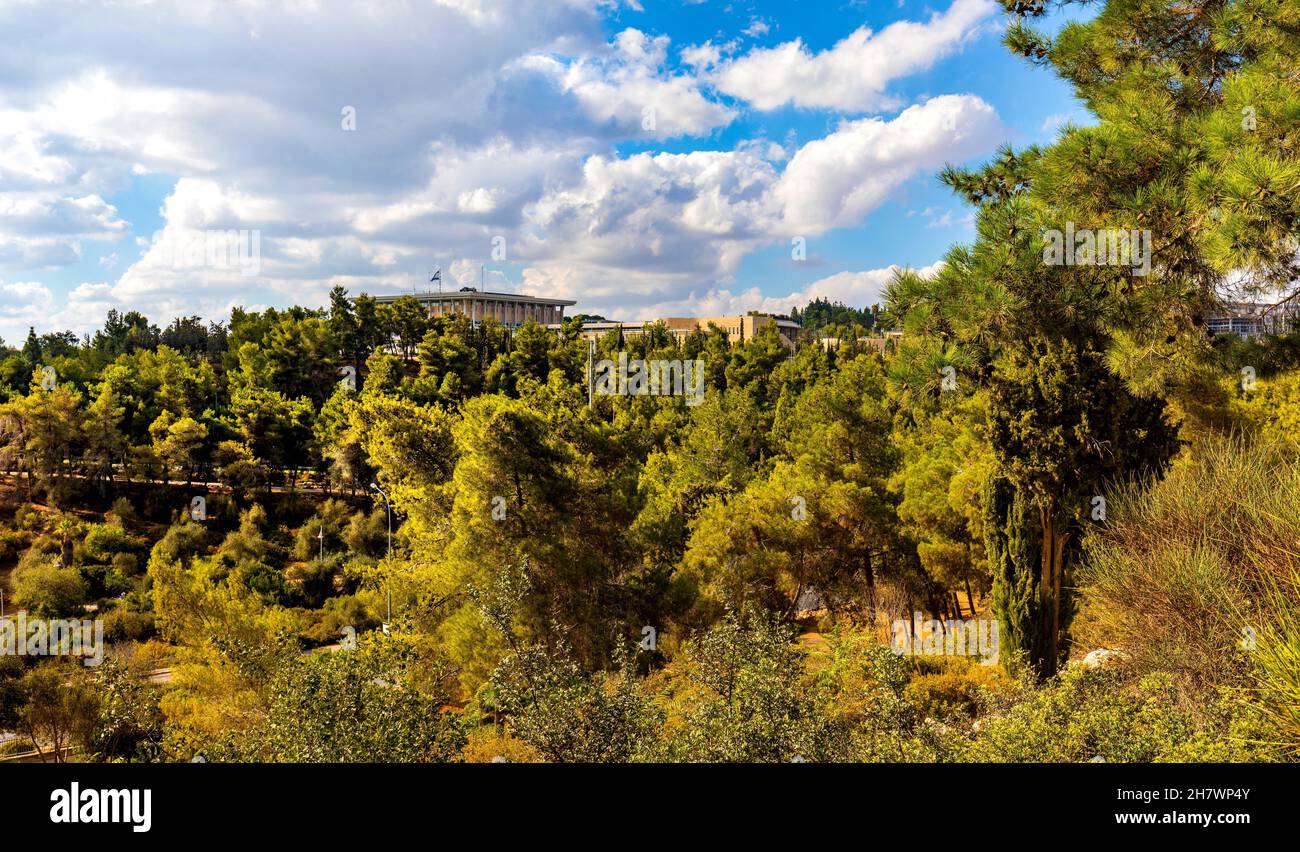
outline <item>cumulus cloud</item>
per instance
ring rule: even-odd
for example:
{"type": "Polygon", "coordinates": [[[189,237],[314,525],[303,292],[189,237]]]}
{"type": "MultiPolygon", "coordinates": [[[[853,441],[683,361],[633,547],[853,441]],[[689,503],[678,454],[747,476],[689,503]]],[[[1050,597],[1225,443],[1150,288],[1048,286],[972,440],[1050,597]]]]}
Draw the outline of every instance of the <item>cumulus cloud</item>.
{"type": "Polygon", "coordinates": [[[0,263],[30,268],[63,265],[79,257],[81,240],[115,240],[129,232],[129,225],[119,217],[115,208],[94,194],[80,196],[34,191],[0,194],[0,263]]]}
{"type": "Polygon", "coordinates": [[[688,302],[704,304],[708,294],[698,292],[699,283],[731,279],[744,257],[759,246],[788,243],[793,236],[814,237],[834,228],[856,226],[906,180],[939,167],[946,161],[987,150],[1006,132],[991,106],[975,96],[941,96],[907,109],[893,120],[869,119],[846,122],[830,135],[803,145],[782,170],[749,145],[730,151],[698,151],[687,154],[640,154],[623,159],[595,157],[588,160],[579,181],[547,194],[529,209],[529,231],[537,236],[521,242],[526,289],[560,293],[595,304],[607,304],[614,299],[647,307],[687,295],[688,302]]]}
{"type": "Polygon", "coordinates": [[[64,296],[57,295],[44,283],[32,281],[7,282],[0,279],[0,323],[7,329],[8,345],[20,345],[28,327],[34,328],[38,334],[54,330],[70,330],[78,334],[87,334],[100,327],[108,309],[131,310],[112,296],[110,284],[104,283],[81,283],[64,296]]]}
{"type": "Polygon", "coordinates": [[[945,162],[964,159],[988,149],[1007,132],[991,106],[974,95],[946,95],[908,108],[891,121],[873,118],[844,123],[836,132],[807,144],[794,155],[782,175],[779,193],[786,224],[793,232],[817,231],[854,224],[883,201],[889,192],[922,170],[934,170],[945,162]]]}
{"type": "Polygon", "coordinates": [[[560,59],[546,56],[529,56],[517,63],[517,68],[527,69],[552,79],[560,92],[574,96],[580,104],[585,115],[599,130],[610,131],[629,138],[666,139],[684,135],[698,136],[729,123],[736,116],[733,110],[707,97],[695,76],[666,72],[670,39],[666,36],[651,37],[633,27],[619,33],[609,47],[599,53],[566,63],[560,59]]]}
{"type": "Polygon", "coordinates": [[[898,21],[875,33],[864,25],[826,51],[813,53],[799,38],[770,48],[759,48],[719,64],[713,75],[717,86],[724,93],[744,100],[761,110],[773,110],[788,104],[803,107],[865,112],[892,107],[898,102],[887,94],[887,86],[894,80],[926,69],[956,50],[996,13],[997,5],[991,0],[955,0],[945,12],[934,12],[927,22],[898,21]]]}

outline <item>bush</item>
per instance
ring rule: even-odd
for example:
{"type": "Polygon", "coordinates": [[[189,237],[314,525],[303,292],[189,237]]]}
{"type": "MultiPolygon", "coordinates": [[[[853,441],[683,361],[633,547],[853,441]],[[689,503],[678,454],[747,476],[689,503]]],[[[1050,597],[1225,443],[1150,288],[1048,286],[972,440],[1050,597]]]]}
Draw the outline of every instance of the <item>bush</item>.
{"type": "Polygon", "coordinates": [[[958,714],[973,718],[977,713],[987,692],[1008,689],[1008,681],[999,668],[993,666],[968,663],[963,667],[955,667],[951,670],[917,675],[908,684],[904,691],[905,697],[919,708],[922,714],[936,718],[943,718],[958,714]]]}
{"type": "Polygon", "coordinates": [[[156,632],[153,614],[135,612],[123,606],[117,606],[107,612],[103,617],[105,642],[133,641],[138,642],[151,638],[156,632]]]}
{"type": "Polygon", "coordinates": [[[103,563],[111,561],[114,555],[133,549],[133,545],[126,531],[120,526],[109,524],[94,524],[89,527],[82,544],[82,555],[91,561],[103,563]]]}
{"type": "Polygon", "coordinates": [[[1153,675],[1134,681],[1123,669],[1070,667],[1039,689],[1027,689],[1004,702],[991,702],[965,757],[976,762],[1085,762],[1100,758],[1108,762],[1146,762],[1203,759],[1221,761],[1262,759],[1259,751],[1242,732],[1241,704],[1211,702],[1199,720],[1179,705],[1179,691],[1169,675],[1153,675]]]}
{"type": "Polygon", "coordinates": [[[1168,671],[1180,687],[1206,697],[1222,685],[1243,685],[1250,665],[1240,647],[1252,628],[1294,619],[1296,603],[1267,593],[1274,584],[1294,575],[1300,564],[1300,461],[1274,446],[1219,439],[1198,446],[1157,484],[1121,487],[1108,498],[1109,514],[1105,523],[1096,525],[1085,541],[1086,562],[1079,574],[1083,602],[1075,625],[1076,645],[1123,649],[1138,674],[1168,671]]]}
{"type": "Polygon", "coordinates": [[[156,669],[166,668],[171,665],[172,657],[175,652],[175,647],[155,639],[148,639],[136,645],[130,652],[128,666],[132,673],[138,676],[144,676],[156,669]]]}
{"type": "Polygon", "coordinates": [[[387,546],[387,518],[385,510],[381,507],[376,509],[368,515],[363,512],[358,512],[353,515],[343,535],[344,543],[351,552],[372,558],[380,558],[385,554],[387,546]]]}
{"type": "Polygon", "coordinates": [[[310,609],[317,609],[324,605],[328,599],[337,594],[335,579],[340,575],[345,555],[340,553],[330,554],[324,561],[315,560],[306,565],[292,569],[288,578],[293,588],[292,597],[297,598],[300,604],[310,609]]]}
{"type": "Polygon", "coordinates": [[[308,643],[316,645],[326,645],[340,641],[345,627],[351,627],[359,634],[376,629],[380,624],[379,620],[356,595],[348,595],[328,599],[320,611],[300,610],[304,615],[304,625],[300,634],[308,643]]]}
{"type": "Polygon", "coordinates": [[[87,601],[87,584],[77,569],[61,567],[56,557],[43,555],[38,558],[24,561],[12,574],[12,580],[16,602],[34,616],[45,618],[55,618],[82,614],[84,605],[87,601]]]}
{"type": "MultiPolygon", "coordinates": [[[[396,639],[371,634],[353,651],[302,653],[290,645],[268,659],[273,664],[264,689],[266,703],[265,716],[247,730],[221,732],[204,751],[214,759],[274,762],[438,762],[452,760],[465,741],[457,717],[440,710],[449,698],[439,687],[447,672],[433,673],[442,666],[438,661],[420,658],[415,649],[396,639]],[[416,685],[426,680],[433,688],[416,685]]],[[[256,651],[259,659],[267,659],[263,650],[256,651]]]]}
{"type": "Polygon", "coordinates": [[[89,565],[82,568],[83,577],[87,580],[87,595],[91,598],[116,598],[132,590],[135,585],[133,580],[109,566],[99,565],[89,565]]]}
{"type": "Polygon", "coordinates": [[[8,562],[15,559],[31,545],[33,536],[29,531],[21,530],[0,530],[0,562],[8,562]]]}
{"type": "Polygon", "coordinates": [[[645,751],[650,759],[695,762],[789,762],[793,760],[826,761],[845,758],[844,727],[832,716],[827,692],[810,687],[805,676],[806,652],[794,642],[793,630],[773,617],[757,617],[744,625],[730,615],[698,640],[683,645],[679,679],[672,686],[675,694],[669,708],[669,720],[658,740],[645,751]]]}
{"type": "Polygon", "coordinates": [[[17,529],[32,531],[41,529],[44,524],[44,515],[30,503],[24,503],[15,511],[14,524],[17,529]]]}
{"type": "Polygon", "coordinates": [[[536,749],[512,735],[493,726],[474,731],[468,735],[467,741],[461,752],[461,761],[468,763],[488,763],[497,762],[520,763],[538,763],[542,761],[536,749]]]}
{"type": "Polygon", "coordinates": [[[165,563],[180,561],[187,567],[195,557],[207,548],[208,532],[201,524],[188,520],[184,520],[170,527],[166,534],[152,548],[150,559],[165,563]]]}
{"type": "Polygon", "coordinates": [[[134,577],[140,572],[139,559],[135,554],[129,553],[118,553],[113,556],[111,563],[112,569],[120,575],[124,577],[134,577]]]}
{"type": "Polygon", "coordinates": [[[135,507],[127,497],[123,496],[115,499],[110,510],[105,515],[105,523],[125,528],[135,525],[139,520],[135,507]]]}
{"type": "Polygon", "coordinates": [[[322,541],[319,537],[323,531],[324,550],[331,556],[337,555],[344,547],[343,535],[351,519],[352,511],[345,502],[335,499],[329,499],[320,504],[317,510],[297,531],[294,538],[293,558],[302,561],[311,561],[319,558],[322,541]]]}

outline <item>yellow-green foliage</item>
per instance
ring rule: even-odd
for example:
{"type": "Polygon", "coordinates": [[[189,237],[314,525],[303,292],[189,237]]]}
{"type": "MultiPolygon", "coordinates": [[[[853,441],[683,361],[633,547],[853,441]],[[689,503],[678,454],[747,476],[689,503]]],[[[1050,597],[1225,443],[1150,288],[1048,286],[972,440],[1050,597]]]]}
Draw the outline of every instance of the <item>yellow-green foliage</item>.
{"type": "Polygon", "coordinates": [[[1225,683],[1239,683],[1248,664],[1240,649],[1248,630],[1289,616],[1261,594],[1277,578],[1289,578],[1300,564],[1300,460],[1277,445],[1254,444],[1234,439],[1218,439],[1190,448],[1188,458],[1172,469],[1163,481],[1146,487],[1136,483],[1111,494],[1107,521],[1094,527],[1086,542],[1087,564],[1080,573],[1083,605],[1076,623],[1076,643],[1088,648],[1107,647],[1123,649],[1139,672],[1165,671],[1174,674],[1181,687],[1205,691],[1225,683]]]}
{"type": "Polygon", "coordinates": [[[1257,379],[1252,390],[1234,402],[1236,410],[1240,412],[1242,419],[1257,429],[1261,440],[1280,443],[1294,451],[1300,448],[1300,371],[1289,371],[1267,379],[1257,379]]]}
{"type": "Polygon", "coordinates": [[[1153,674],[1134,683],[1121,668],[1085,669],[1075,665],[1039,689],[1031,688],[1011,697],[1007,703],[990,705],[988,717],[981,719],[965,758],[977,762],[1081,762],[1099,759],[1109,762],[1246,761],[1265,759],[1265,755],[1251,743],[1256,739],[1239,703],[1229,700],[1210,702],[1195,715],[1179,705],[1179,691],[1169,676],[1153,674]]]}
{"type": "Polygon", "coordinates": [[[958,712],[974,718],[985,698],[984,692],[1005,692],[1013,686],[999,666],[982,664],[965,658],[916,658],[915,663],[920,671],[911,678],[903,694],[927,716],[946,717],[958,712]]]}

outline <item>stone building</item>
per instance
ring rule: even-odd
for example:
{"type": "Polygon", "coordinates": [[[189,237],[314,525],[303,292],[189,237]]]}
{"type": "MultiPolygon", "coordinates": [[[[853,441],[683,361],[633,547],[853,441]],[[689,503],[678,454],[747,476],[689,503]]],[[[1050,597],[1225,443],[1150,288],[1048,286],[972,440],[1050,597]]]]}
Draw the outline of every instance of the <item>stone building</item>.
{"type": "MultiPolygon", "coordinates": [[[[496,293],[469,288],[451,292],[410,294],[422,305],[426,307],[431,317],[457,313],[465,315],[476,325],[490,317],[511,328],[517,328],[530,319],[544,326],[562,323],[565,308],[573,306],[576,302],[569,300],[544,298],[521,294],[496,293]]],[[[394,303],[403,295],[375,296],[376,303],[394,303]]]]}

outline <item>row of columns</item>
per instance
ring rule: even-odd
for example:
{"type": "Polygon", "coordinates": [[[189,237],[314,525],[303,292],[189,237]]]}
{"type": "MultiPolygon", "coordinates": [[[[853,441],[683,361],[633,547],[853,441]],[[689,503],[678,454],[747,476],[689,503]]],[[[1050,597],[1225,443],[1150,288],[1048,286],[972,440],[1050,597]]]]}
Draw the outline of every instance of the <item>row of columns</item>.
{"type": "MultiPolygon", "coordinates": [[[[472,321],[481,322],[490,316],[503,323],[513,325],[521,325],[530,318],[542,325],[557,323],[562,320],[562,310],[559,306],[531,304],[524,302],[519,302],[476,298],[469,301],[469,316],[472,321]]],[[[443,315],[455,311],[461,302],[451,300],[433,303],[433,315],[443,315]]]]}

